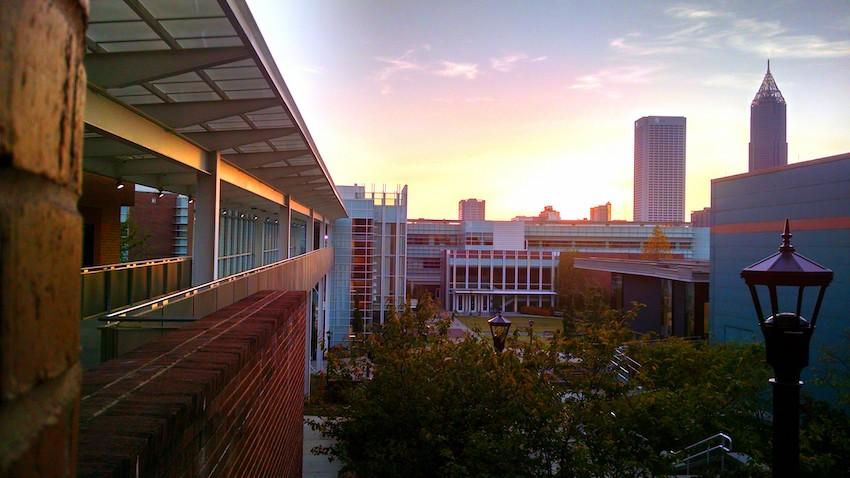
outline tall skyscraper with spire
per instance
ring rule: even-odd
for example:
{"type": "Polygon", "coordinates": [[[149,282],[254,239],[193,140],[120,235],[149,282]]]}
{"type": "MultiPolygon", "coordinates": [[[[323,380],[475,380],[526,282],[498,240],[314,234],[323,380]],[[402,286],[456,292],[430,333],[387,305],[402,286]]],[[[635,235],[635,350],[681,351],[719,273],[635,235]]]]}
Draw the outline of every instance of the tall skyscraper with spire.
{"type": "Polygon", "coordinates": [[[751,104],[749,156],[749,171],[783,166],[787,164],[786,116],[786,103],[782,94],[776,84],[770,70],[770,65],[768,60],[767,70],[762,83],[751,104]]]}

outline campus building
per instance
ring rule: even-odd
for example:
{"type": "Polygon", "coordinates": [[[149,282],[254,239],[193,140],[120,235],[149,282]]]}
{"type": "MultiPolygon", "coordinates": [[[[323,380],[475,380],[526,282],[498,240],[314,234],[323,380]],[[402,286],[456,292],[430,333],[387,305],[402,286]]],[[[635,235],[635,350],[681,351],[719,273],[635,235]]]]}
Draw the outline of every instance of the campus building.
{"type": "MultiPolygon", "coordinates": [[[[657,224],[619,221],[601,224],[583,221],[492,221],[462,222],[447,220],[414,219],[408,221],[407,240],[407,267],[408,287],[413,293],[428,292],[447,308],[454,305],[452,286],[460,283],[447,281],[445,277],[453,277],[448,269],[453,261],[466,261],[464,254],[450,254],[443,251],[483,251],[497,256],[474,256],[470,264],[475,269],[482,260],[482,267],[489,268],[489,262],[503,252],[524,251],[531,253],[550,253],[554,256],[539,257],[541,261],[553,260],[557,266],[556,255],[562,251],[573,251],[582,256],[626,258],[639,259],[644,244],[657,224]]],[[[672,247],[671,256],[683,259],[706,259],[708,255],[708,229],[694,228],[684,224],[674,225],[663,224],[662,228],[672,247]]],[[[525,267],[528,257],[516,258],[518,267],[525,267]]],[[[503,260],[513,260],[509,252],[503,260]]],[[[465,267],[468,262],[458,262],[465,267]]]]}
{"type": "Polygon", "coordinates": [[[770,65],[768,60],[767,71],[760,87],[751,103],[750,118],[749,171],[779,167],[787,164],[786,114],[786,102],[770,71],[770,65]]]}
{"type": "Polygon", "coordinates": [[[628,326],[637,333],[651,333],[661,337],[677,336],[682,337],[705,337],[707,332],[709,305],[709,262],[702,260],[643,260],[588,257],[575,259],[574,267],[598,274],[603,273],[611,296],[611,305],[617,309],[627,308],[633,303],[643,304],[635,318],[628,326]]]}
{"type": "Polygon", "coordinates": [[[486,218],[486,201],[473,198],[460,200],[458,204],[458,220],[463,221],[484,221],[486,218]]]}
{"type": "MultiPolygon", "coordinates": [[[[714,223],[711,229],[711,305],[710,336],[712,341],[762,341],[751,296],[740,275],[742,269],[776,252],[786,217],[790,220],[792,243],[799,253],[834,271],[834,280],[826,292],[811,345],[812,363],[817,363],[824,347],[845,345],[844,333],[847,328],[847,312],[850,308],[850,153],[838,155],[711,180],[711,207],[714,223]]],[[[806,290],[802,315],[809,316],[815,298],[813,290],[806,290]]],[[[784,308],[795,302],[796,296],[780,287],[780,302],[784,308]]]]}
{"type": "Polygon", "coordinates": [[[350,333],[368,331],[373,324],[383,324],[390,308],[402,306],[406,303],[407,229],[407,185],[392,191],[368,191],[361,185],[337,187],[350,216],[334,221],[334,265],[330,275],[332,288],[329,295],[327,340],[333,345],[347,341],[350,333]]]}
{"type": "Polygon", "coordinates": [[[649,116],[638,119],[634,125],[634,221],[647,222],[683,222],[685,207],[686,141],[686,117],[649,116]]]}

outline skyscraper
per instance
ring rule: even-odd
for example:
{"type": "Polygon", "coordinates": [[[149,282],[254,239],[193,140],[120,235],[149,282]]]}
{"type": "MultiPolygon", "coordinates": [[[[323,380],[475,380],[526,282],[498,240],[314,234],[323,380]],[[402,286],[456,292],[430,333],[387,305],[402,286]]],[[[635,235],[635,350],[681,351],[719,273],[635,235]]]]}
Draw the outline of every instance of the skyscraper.
{"type": "Polygon", "coordinates": [[[770,71],[769,60],[768,67],[762,83],[751,104],[749,156],[749,171],[770,168],[787,165],[786,114],[786,104],[783,96],[778,88],[770,71]]]}
{"type": "Polygon", "coordinates": [[[481,221],[485,220],[485,210],[486,200],[478,200],[474,198],[462,200],[458,202],[458,219],[462,221],[481,221]]]}
{"type": "Polygon", "coordinates": [[[685,188],[686,137],[686,117],[649,116],[640,118],[635,122],[634,157],[634,220],[650,222],[684,222],[685,188]]]}

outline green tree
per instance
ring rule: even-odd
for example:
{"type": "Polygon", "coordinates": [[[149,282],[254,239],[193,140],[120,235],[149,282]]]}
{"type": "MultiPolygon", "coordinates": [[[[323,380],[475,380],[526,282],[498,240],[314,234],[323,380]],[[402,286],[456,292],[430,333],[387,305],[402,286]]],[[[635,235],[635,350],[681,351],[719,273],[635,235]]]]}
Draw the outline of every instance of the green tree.
{"type": "Polygon", "coordinates": [[[672,247],[666,235],[661,228],[662,227],[656,225],[651,235],[643,245],[641,254],[642,258],[652,260],[667,259],[672,257],[672,247]]]}
{"type": "MultiPolygon", "coordinates": [[[[592,477],[607,476],[662,476],[676,473],[672,466],[684,457],[674,452],[721,431],[733,437],[733,450],[751,456],[750,464],[734,466],[729,458],[722,476],[765,476],[770,454],[770,424],[765,411],[770,410],[769,373],[761,345],[743,344],[716,345],[679,339],[635,340],[629,326],[640,306],[621,311],[599,306],[585,308],[575,324],[576,334],[557,334],[550,340],[521,341],[516,329],[504,353],[495,355],[489,337],[471,335],[459,342],[447,339],[448,319],[437,314],[430,301],[423,300],[415,312],[408,308],[391,316],[364,344],[344,350],[334,361],[338,374],[354,383],[344,393],[339,416],[314,425],[336,442],[320,451],[345,462],[358,476],[449,476],[453,477],[524,476],[592,477]],[[623,378],[621,352],[634,360],[623,378]]],[[[803,476],[847,476],[850,459],[850,420],[845,413],[820,401],[804,400],[801,440],[803,476]]],[[[708,469],[706,476],[720,472],[708,469]]]]}
{"type": "Polygon", "coordinates": [[[120,232],[119,247],[121,252],[122,260],[130,261],[137,260],[144,260],[147,253],[147,243],[151,236],[140,229],[138,225],[132,217],[128,217],[126,221],[120,224],[120,232]]]}

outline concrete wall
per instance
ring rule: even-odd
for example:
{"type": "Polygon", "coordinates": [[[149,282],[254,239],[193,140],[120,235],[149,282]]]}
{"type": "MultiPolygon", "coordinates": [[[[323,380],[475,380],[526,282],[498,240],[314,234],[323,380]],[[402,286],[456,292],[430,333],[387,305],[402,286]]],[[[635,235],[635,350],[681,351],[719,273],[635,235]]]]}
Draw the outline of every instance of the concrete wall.
{"type": "MultiPolygon", "coordinates": [[[[712,341],[762,341],[752,301],[740,275],[741,269],[777,251],[785,217],[789,219],[797,252],[835,271],[835,280],[827,292],[812,343],[812,364],[817,364],[819,351],[825,346],[847,346],[840,334],[850,326],[847,316],[850,305],[850,154],[789,165],[785,167],[712,180],[712,211],[714,223],[711,240],[711,308],[710,331],[712,341]]],[[[807,293],[802,315],[809,316],[814,297],[807,293]]],[[[796,298],[786,293],[780,300],[785,304],[792,304],[796,298]]]]}

